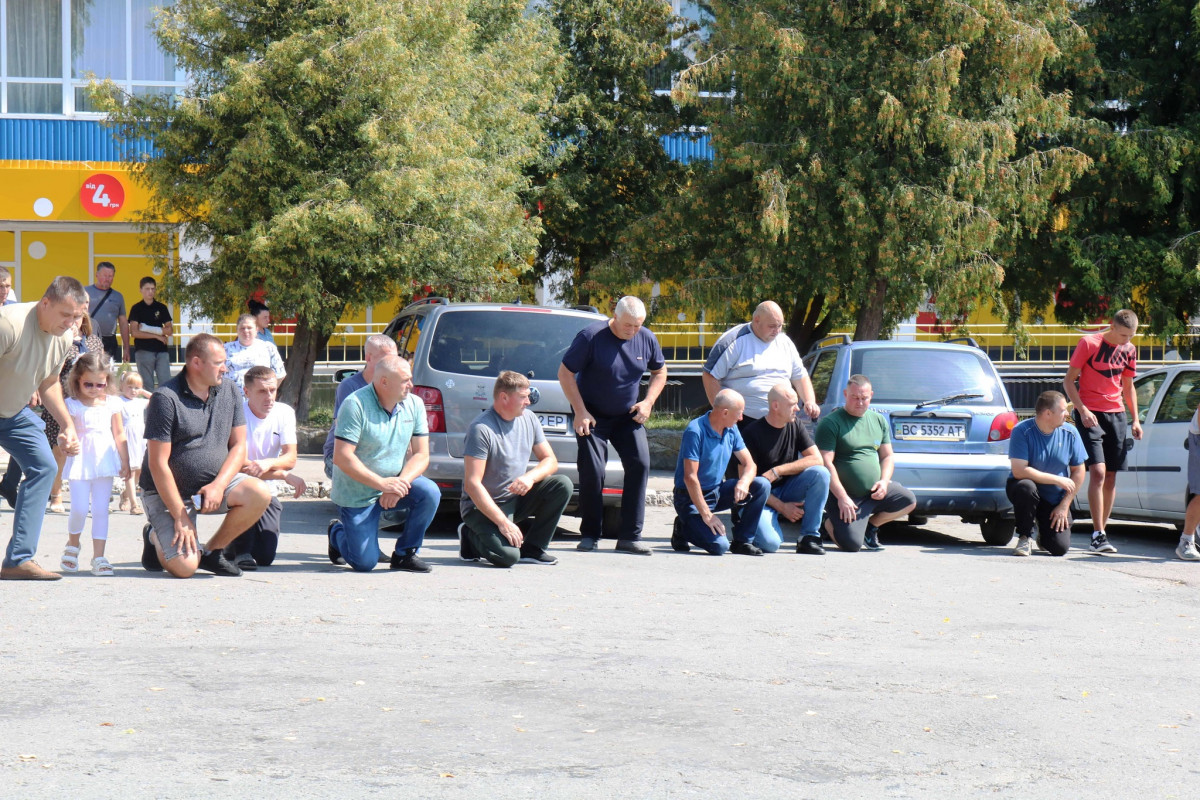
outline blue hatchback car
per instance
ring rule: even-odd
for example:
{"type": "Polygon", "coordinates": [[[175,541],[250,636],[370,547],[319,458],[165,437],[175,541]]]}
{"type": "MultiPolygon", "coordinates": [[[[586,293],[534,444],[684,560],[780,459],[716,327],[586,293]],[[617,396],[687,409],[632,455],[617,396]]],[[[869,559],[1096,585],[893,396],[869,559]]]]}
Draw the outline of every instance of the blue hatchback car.
{"type": "Polygon", "coordinates": [[[1015,525],[1005,486],[1010,470],[1008,447],[1012,429],[1018,420],[999,375],[987,355],[977,347],[950,343],[895,341],[851,341],[846,336],[821,342],[804,357],[823,415],[844,404],[843,392],[851,375],[862,374],[870,378],[874,395],[870,406],[888,418],[895,457],[894,479],[914,492],[918,504],[913,516],[953,515],[980,526],[983,539],[990,545],[1004,546],[1011,540],[1015,525]]]}

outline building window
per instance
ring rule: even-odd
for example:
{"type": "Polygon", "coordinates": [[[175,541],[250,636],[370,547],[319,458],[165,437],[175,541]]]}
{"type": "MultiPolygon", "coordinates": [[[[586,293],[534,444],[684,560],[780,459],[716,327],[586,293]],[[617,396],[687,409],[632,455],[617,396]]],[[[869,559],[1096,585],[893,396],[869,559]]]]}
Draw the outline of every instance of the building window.
{"type": "Polygon", "coordinates": [[[162,52],[153,35],[153,24],[157,8],[170,5],[171,0],[0,0],[0,110],[0,114],[57,116],[96,113],[96,108],[88,100],[86,88],[92,77],[114,80],[125,91],[134,95],[154,94],[172,96],[183,89],[185,82],[172,57],[162,52]]]}

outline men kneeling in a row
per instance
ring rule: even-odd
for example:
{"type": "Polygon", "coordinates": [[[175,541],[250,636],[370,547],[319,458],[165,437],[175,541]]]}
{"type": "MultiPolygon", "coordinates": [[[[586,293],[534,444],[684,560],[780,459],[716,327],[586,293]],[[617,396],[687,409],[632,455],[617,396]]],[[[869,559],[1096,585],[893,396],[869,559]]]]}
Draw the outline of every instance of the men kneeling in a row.
{"type": "Polygon", "coordinates": [[[869,408],[872,389],[866,376],[852,376],[844,393],[846,403],[819,422],[814,443],[796,417],[798,398],[791,385],[783,381],[769,390],[767,415],[746,427],[744,435],[736,428],[745,406],[741,394],[728,388],[715,394],[712,411],[690,422],[683,436],[675,477],[674,504],[677,514],[671,542],[676,551],[687,552],[692,544],[711,554],[759,555],[777,550],[783,540],[777,516],[801,523],[796,552],[823,555],[819,524],[824,510],[826,531],[843,551],[880,550],[878,527],[911,513],[917,503],[912,492],[892,480],[893,462],[888,425],[883,416],[869,408]],[[732,546],[715,512],[732,508],[733,540],[732,546]],[[721,481],[730,457],[739,462],[738,478],[721,481]]]}

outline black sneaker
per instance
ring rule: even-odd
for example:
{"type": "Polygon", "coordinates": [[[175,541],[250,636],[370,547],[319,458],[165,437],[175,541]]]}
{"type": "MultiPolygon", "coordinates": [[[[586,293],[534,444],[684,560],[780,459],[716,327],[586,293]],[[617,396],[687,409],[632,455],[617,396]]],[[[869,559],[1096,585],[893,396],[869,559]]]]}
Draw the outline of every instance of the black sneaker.
{"type": "Polygon", "coordinates": [[[143,551],[141,559],[141,564],[145,570],[153,572],[162,572],[164,569],[160,562],[156,549],[150,539],[152,528],[151,523],[146,523],[143,528],[142,532],[143,540],[143,551]]]}
{"type": "Polygon", "coordinates": [[[597,538],[589,537],[582,537],[580,541],[577,545],[576,550],[583,552],[592,552],[597,550],[599,541],[597,538]]]}
{"type": "Polygon", "coordinates": [[[865,531],[863,548],[872,551],[880,551],[885,549],[879,539],[879,531],[878,527],[868,524],[865,531]]]}
{"type": "Polygon", "coordinates": [[[619,540],[614,548],[616,551],[640,555],[652,555],[653,551],[646,545],[640,541],[636,540],[619,540]]]}
{"type": "Polygon", "coordinates": [[[803,536],[797,543],[796,550],[797,554],[824,555],[826,552],[821,543],[820,537],[815,535],[803,536]]]}
{"type": "Polygon", "coordinates": [[[415,552],[408,553],[402,557],[398,552],[393,552],[389,560],[390,570],[406,571],[417,573],[428,573],[432,571],[432,566],[420,559],[415,552]]]}
{"type": "Polygon", "coordinates": [[[328,549],[327,551],[330,562],[335,565],[346,565],[346,561],[341,555],[339,551],[333,543],[332,536],[332,526],[339,521],[334,519],[328,523],[327,530],[328,549]]]}
{"type": "Polygon", "coordinates": [[[734,542],[729,549],[731,553],[750,556],[761,556],[764,554],[762,549],[750,542],[734,542]]]}
{"type": "Polygon", "coordinates": [[[1091,548],[1092,552],[1104,554],[1117,552],[1115,546],[1110,543],[1104,531],[1093,535],[1091,542],[1091,548]]]}
{"type": "Polygon", "coordinates": [[[671,539],[671,546],[677,552],[685,553],[690,552],[690,544],[684,536],[682,526],[682,520],[677,516],[674,521],[671,539]]]}
{"type": "Polygon", "coordinates": [[[258,568],[257,562],[254,560],[253,556],[247,553],[238,556],[232,561],[236,566],[243,571],[256,571],[258,568]]]}
{"type": "Polygon", "coordinates": [[[537,552],[533,551],[522,551],[519,559],[520,563],[535,564],[549,566],[555,565],[559,562],[557,558],[544,551],[537,552]]]}
{"type": "Polygon", "coordinates": [[[17,490],[7,485],[0,484],[0,495],[8,504],[10,508],[15,509],[17,490]]]}
{"type": "Polygon", "coordinates": [[[480,559],[468,535],[469,531],[465,523],[460,523],[457,529],[459,541],[459,555],[461,561],[468,562],[478,562],[480,559]]]}
{"type": "Polygon", "coordinates": [[[235,564],[225,559],[221,551],[213,551],[206,553],[202,553],[199,562],[199,568],[222,576],[241,576],[242,570],[235,564]]]}

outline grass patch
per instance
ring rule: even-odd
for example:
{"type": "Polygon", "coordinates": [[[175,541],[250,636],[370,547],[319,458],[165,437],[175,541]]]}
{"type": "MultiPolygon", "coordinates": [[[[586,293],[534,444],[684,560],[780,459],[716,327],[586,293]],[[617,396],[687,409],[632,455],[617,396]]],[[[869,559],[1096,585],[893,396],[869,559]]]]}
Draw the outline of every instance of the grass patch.
{"type": "Polygon", "coordinates": [[[684,430],[693,417],[689,416],[674,414],[662,414],[654,412],[644,426],[648,429],[653,430],[684,430]]]}

